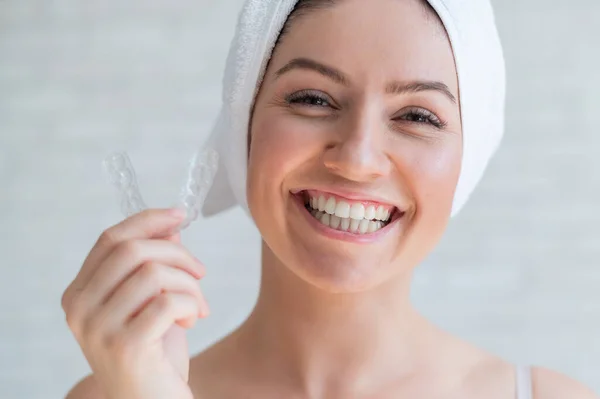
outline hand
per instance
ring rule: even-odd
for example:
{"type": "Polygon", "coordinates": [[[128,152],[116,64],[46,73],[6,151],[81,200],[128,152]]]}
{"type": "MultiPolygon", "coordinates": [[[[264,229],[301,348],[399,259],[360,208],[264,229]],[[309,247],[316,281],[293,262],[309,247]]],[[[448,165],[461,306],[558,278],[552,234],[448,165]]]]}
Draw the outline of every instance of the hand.
{"type": "Polygon", "coordinates": [[[172,233],[185,216],[179,210],[147,210],[131,217],[103,232],[85,260],[79,273],[63,294],[62,305],[69,325],[82,350],[106,399],[162,399],[166,398],[193,399],[188,385],[189,357],[185,329],[191,328],[199,317],[206,317],[210,311],[197,282],[205,273],[204,266],[180,244],[179,235],[172,233]]]}

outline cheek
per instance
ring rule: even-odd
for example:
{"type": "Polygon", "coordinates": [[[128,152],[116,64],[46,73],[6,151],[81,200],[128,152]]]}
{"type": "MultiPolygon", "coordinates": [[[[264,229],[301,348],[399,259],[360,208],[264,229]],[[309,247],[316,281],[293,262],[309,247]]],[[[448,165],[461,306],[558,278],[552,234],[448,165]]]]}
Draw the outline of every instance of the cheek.
{"type": "Polygon", "coordinates": [[[290,126],[281,121],[281,118],[266,118],[259,120],[252,126],[252,135],[248,162],[249,177],[255,178],[260,181],[265,179],[272,180],[289,168],[290,158],[294,156],[294,149],[297,145],[298,137],[293,132],[290,126]]]}
{"type": "Polygon", "coordinates": [[[274,112],[257,112],[252,126],[250,148],[248,162],[248,178],[247,183],[248,201],[254,203],[260,201],[271,206],[278,206],[279,199],[275,197],[280,193],[285,194],[287,179],[299,171],[319,146],[318,133],[307,127],[306,124],[288,115],[280,114],[281,111],[272,110],[274,112]]]}
{"type": "Polygon", "coordinates": [[[326,129],[322,124],[314,123],[292,115],[280,110],[272,110],[256,118],[255,122],[252,127],[252,136],[249,157],[248,169],[259,170],[262,175],[280,174],[292,171],[312,157],[322,146],[322,138],[326,136],[326,129]],[[269,169],[276,168],[276,170],[269,169]]]}
{"type": "Polygon", "coordinates": [[[409,176],[406,176],[416,201],[417,207],[430,213],[449,213],[452,203],[456,186],[460,172],[462,152],[461,140],[455,139],[450,141],[420,148],[414,148],[407,157],[409,164],[407,168],[410,172],[409,176]]]}
{"type": "Polygon", "coordinates": [[[289,154],[294,146],[296,139],[289,127],[277,119],[273,118],[266,122],[259,121],[253,126],[249,160],[249,169],[257,168],[265,170],[265,166],[272,167],[284,167],[286,157],[285,154],[289,154]]]}

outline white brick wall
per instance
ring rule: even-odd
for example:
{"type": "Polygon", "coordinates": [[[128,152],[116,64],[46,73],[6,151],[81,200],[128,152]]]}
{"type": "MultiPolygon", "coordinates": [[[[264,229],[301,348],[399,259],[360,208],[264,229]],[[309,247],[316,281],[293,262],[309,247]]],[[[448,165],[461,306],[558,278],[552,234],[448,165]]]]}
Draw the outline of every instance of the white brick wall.
{"type": "MultiPolygon", "coordinates": [[[[240,1],[188,0],[73,1],[0,0],[0,398],[42,399],[60,397],[89,369],[64,323],[58,299],[101,230],[120,219],[115,198],[101,173],[100,161],[111,149],[128,149],[140,174],[140,183],[150,205],[170,205],[184,175],[186,161],[207,130],[218,107],[221,71],[240,1]]],[[[509,90],[507,134],[502,148],[470,204],[450,228],[440,248],[419,271],[414,296],[421,309],[445,327],[515,361],[542,364],[559,369],[600,390],[600,270],[598,266],[600,231],[600,190],[597,113],[600,102],[599,3],[594,0],[576,0],[568,2],[497,0],[495,4],[508,63],[509,90]]],[[[238,210],[197,225],[185,233],[184,242],[209,265],[209,276],[203,284],[214,313],[190,334],[192,350],[198,351],[239,322],[249,310],[256,295],[258,235],[238,210]],[[231,243],[239,248],[235,253],[229,250],[231,243]]]]}

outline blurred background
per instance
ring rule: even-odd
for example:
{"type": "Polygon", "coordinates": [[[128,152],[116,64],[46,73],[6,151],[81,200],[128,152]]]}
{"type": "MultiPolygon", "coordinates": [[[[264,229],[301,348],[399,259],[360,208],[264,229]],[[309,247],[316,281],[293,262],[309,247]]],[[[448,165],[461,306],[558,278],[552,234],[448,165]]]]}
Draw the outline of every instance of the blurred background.
{"type": "MultiPolygon", "coordinates": [[[[185,177],[187,161],[206,135],[219,106],[222,70],[241,0],[129,0],[78,1],[72,0],[4,0],[0,2],[0,398],[46,399],[62,397],[89,369],[65,322],[59,299],[101,231],[121,219],[114,191],[102,175],[101,160],[113,150],[128,150],[137,171],[142,192],[150,206],[171,206],[185,177]]],[[[439,325],[514,362],[542,365],[565,372],[600,392],[600,174],[598,118],[600,71],[600,1],[549,2],[544,0],[494,0],[498,24],[505,49],[508,73],[507,130],[503,145],[469,204],[452,224],[437,251],[418,269],[413,296],[418,307],[439,325]]],[[[189,335],[193,352],[201,350],[240,323],[251,309],[257,293],[259,237],[250,220],[238,209],[196,224],[183,234],[183,241],[209,268],[203,287],[213,311],[209,320],[201,321],[189,335]]]]}

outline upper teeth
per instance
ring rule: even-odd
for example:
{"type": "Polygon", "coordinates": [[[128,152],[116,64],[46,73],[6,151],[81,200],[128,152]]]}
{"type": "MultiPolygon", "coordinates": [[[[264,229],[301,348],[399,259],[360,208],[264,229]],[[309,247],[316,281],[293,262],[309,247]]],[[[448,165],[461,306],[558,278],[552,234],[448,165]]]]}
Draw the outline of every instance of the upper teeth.
{"type": "Polygon", "coordinates": [[[326,198],[322,195],[318,197],[310,196],[310,205],[313,209],[342,218],[349,218],[357,220],[363,220],[361,219],[387,221],[390,216],[390,210],[381,205],[377,206],[373,205],[365,206],[361,203],[350,203],[343,201],[338,201],[333,197],[326,198]]]}

